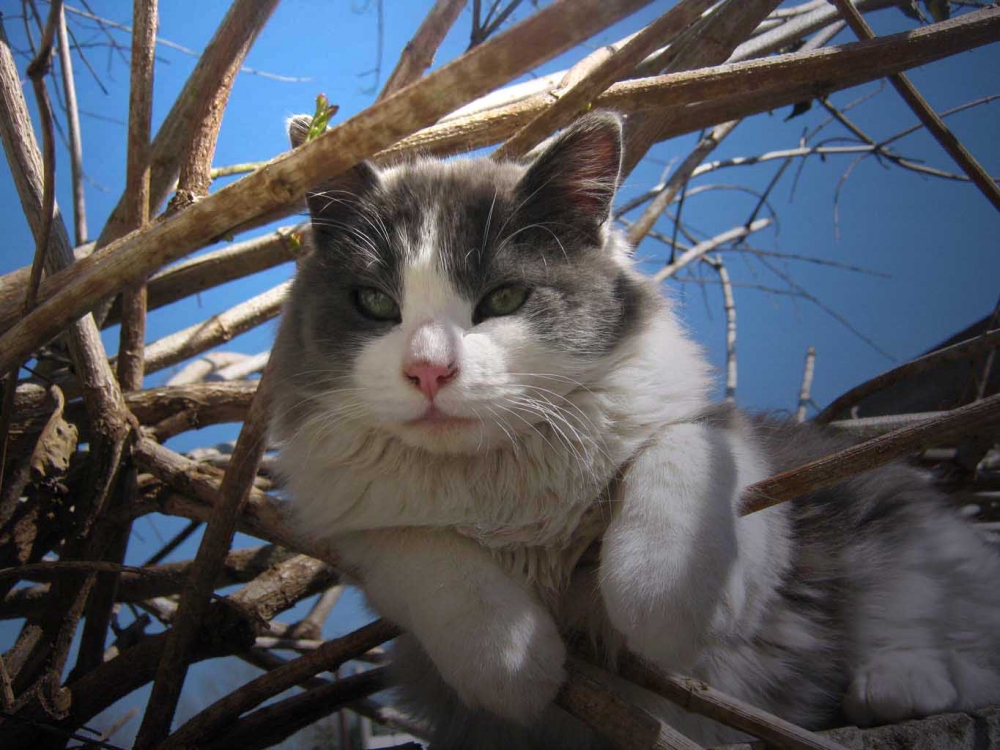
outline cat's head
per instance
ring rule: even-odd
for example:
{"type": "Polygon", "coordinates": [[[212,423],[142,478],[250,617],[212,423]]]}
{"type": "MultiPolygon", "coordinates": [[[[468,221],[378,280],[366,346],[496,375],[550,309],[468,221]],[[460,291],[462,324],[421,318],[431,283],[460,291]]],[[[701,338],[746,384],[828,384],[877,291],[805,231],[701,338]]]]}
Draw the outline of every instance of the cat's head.
{"type": "MultiPolygon", "coordinates": [[[[626,245],[608,229],[622,154],[621,123],[614,114],[595,112],[568,128],[527,164],[494,162],[484,158],[452,161],[422,160],[382,169],[363,163],[307,197],[315,249],[300,267],[275,346],[277,428],[288,436],[310,419],[330,430],[380,430],[433,452],[474,452],[513,440],[547,422],[567,431],[586,429],[568,405],[567,394],[590,385],[595,372],[606,367],[622,344],[641,329],[654,296],[630,267],[626,245]]],[[[302,135],[302,120],[292,119],[293,146],[302,135]]]]}

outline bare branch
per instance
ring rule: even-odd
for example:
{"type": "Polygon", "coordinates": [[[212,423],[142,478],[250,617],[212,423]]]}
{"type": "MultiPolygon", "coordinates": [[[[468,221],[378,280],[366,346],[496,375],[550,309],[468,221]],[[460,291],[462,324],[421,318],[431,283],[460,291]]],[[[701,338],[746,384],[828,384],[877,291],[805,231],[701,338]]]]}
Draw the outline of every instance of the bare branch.
{"type": "MultiPolygon", "coordinates": [[[[146,274],[260,213],[270,211],[297,199],[311,182],[331,175],[348,163],[400,139],[401,130],[415,129],[414,118],[426,114],[426,106],[414,103],[454,75],[458,60],[409,87],[407,97],[392,97],[283,157],[192,207],[186,212],[81,260],[75,272],[44,280],[38,293],[43,305],[0,337],[0,368],[6,367],[59,331],[63,324],[88,306],[93,296],[110,294],[124,282],[146,274]]],[[[861,83],[892,70],[923,63],[992,41],[1000,27],[1000,10],[986,9],[904,34],[868,42],[687,73],[616,84],[595,104],[625,111],[667,105],[673,123],[659,134],[664,137],[816,96],[817,80],[824,92],[861,83]],[[732,88],[736,81],[748,93],[733,98],[732,88]],[[689,101],[703,102],[690,108],[689,101]]],[[[547,103],[529,100],[499,114],[474,115],[475,124],[451,121],[437,125],[387,151],[386,155],[415,150],[434,153],[485,146],[512,132],[547,103]]],[[[445,88],[447,95],[433,96],[428,120],[463,97],[458,85],[445,88]]],[[[519,26],[468,54],[480,55],[518,30],[519,26]]],[[[506,73],[484,66],[501,81],[506,73]]],[[[467,77],[461,85],[466,93],[474,82],[467,77]]]]}
{"type": "Polygon", "coordinates": [[[239,716],[272,697],[323,671],[334,671],[347,661],[372,648],[398,636],[401,632],[398,627],[383,620],[378,620],[346,636],[325,643],[315,650],[257,678],[203,710],[170,735],[160,747],[167,750],[202,744],[237,720],[239,716]]]}
{"type": "Polygon", "coordinates": [[[631,71],[651,52],[671,40],[712,4],[712,0],[683,0],[633,37],[622,48],[604,47],[593,53],[571,69],[562,83],[548,95],[556,100],[492,154],[492,158],[497,161],[516,159],[524,155],[554,132],[569,122],[614,82],[631,71]]]}
{"type": "MultiPolygon", "coordinates": [[[[781,0],[724,0],[713,12],[692,25],[678,37],[667,51],[664,70],[668,73],[691,70],[725,62],[739,43],[748,38],[760,21],[779,4],[781,0]]],[[[668,118],[641,114],[630,119],[626,130],[625,151],[622,168],[622,176],[628,176],[653,144],[662,139],[661,133],[668,118]]]]}
{"type": "Polygon", "coordinates": [[[945,413],[937,417],[889,433],[754,484],[745,489],[740,515],[744,516],[773,506],[815,490],[830,486],[850,477],[881,466],[920,450],[945,444],[954,439],[981,432],[1000,423],[1000,393],[945,413]]]}
{"type": "Polygon", "coordinates": [[[466,4],[466,0],[437,0],[411,40],[407,43],[396,65],[378,98],[383,99],[395,93],[421,77],[426,69],[431,66],[438,48],[466,4]]]}
{"type": "Polygon", "coordinates": [[[810,346],[807,351],[802,381],[800,389],[796,418],[800,424],[806,420],[808,406],[811,401],[811,389],[814,373],[815,360],[816,352],[814,347],[810,346]]]}
{"type": "Polygon", "coordinates": [[[638,219],[633,223],[628,232],[627,239],[633,245],[637,245],[649,232],[680,190],[688,183],[697,167],[738,124],[738,119],[717,126],[702,138],[694,149],[674,171],[670,178],[638,219]]]}
{"type": "Polygon", "coordinates": [[[58,49],[65,96],[69,138],[74,204],[74,229],[75,245],[79,246],[87,242],[86,208],[83,184],[83,153],[76,90],[68,35],[65,17],[65,7],[60,11],[59,24],[59,42],[58,49]]]}
{"type": "Polygon", "coordinates": [[[568,677],[556,699],[557,705],[583,721],[609,739],[613,747],[620,750],[700,750],[700,746],[659,720],[642,708],[629,702],[610,686],[603,670],[570,657],[567,663],[568,677]]]}
{"type": "Polygon", "coordinates": [[[854,406],[868,396],[905,380],[919,373],[931,370],[945,363],[965,359],[994,350],[1000,343],[1000,329],[986,331],[980,336],[936,350],[890,370],[853,388],[836,399],[816,416],[815,421],[823,423],[840,418],[854,406]]]}
{"type": "Polygon", "coordinates": [[[674,261],[652,276],[655,281],[660,282],[675,275],[681,269],[727,243],[741,240],[753,233],[764,229],[772,224],[773,220],[769,218],[755,220],[750,226],[736,227],[697,244],[674,261]]]}

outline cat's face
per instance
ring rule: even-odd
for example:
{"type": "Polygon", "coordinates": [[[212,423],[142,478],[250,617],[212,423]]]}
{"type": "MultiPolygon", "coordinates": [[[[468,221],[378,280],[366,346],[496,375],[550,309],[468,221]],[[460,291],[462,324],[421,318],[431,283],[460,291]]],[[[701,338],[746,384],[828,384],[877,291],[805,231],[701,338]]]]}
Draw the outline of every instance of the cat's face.
{"type": "Polygon", "coordinates": [[[629,270],[621,242],[608,236],[606,224],[621,162],[621,128],[616,117],[602,113],[582,119],[527,167],[479,159],[454,162],[424,161],[379,171],[363,163],[325,190],[309,195],[315,250],[300,268],[275,348],[280,408],[297,411],[291,427],[313,418],[332,430],[384,430],[413,445],[437,452],[475,453],[547,424],[569,436],[589,428],[565,396],[587,385],[588,378],[640,324],[646,292],[629,270]]]}

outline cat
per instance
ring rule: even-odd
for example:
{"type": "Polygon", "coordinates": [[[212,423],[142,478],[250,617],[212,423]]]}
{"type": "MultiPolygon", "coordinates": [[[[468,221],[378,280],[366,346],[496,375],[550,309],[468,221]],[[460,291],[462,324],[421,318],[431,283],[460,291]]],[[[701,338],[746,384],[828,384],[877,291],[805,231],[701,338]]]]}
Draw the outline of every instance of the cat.
{"type": "MultiPolygon", "coordinates": [[[[272,356],[273,427],[296,521],[303,533],[329,542],[359,578],[371,607],[408,631],[395,645],[394,660],[404,702],[432,725],[434,748],[604,748],[601,738],[552,703],[565,678],[566,634],[583,632],[612,658],[624,647],[661,669],[690,675],[805,727],[879,723],[1000,701],[1000,557],[916,471],[896,464],[741,519],[737,514],[743,487],[843,446],[840,440],[812,427],[787,424],[711,405],[712,371],[656,285],[634,268],[630,248],[609,221],[622,159],[622,123],[616,114],[596,111],[577,120],[525,162],[419,159],[380,168],[364,162],[308,195],[314,250],[301,263],[282,317],[272,356]],[[580,564],[579,526],[594,512],[607,523],[597,563],[580,564]]],[[[732,740],[742,736],[625,686],[642,703],[702,743],[732,740]]],[[[303,141],[309,117],[291,120],[292,146],[303,141]]]]}

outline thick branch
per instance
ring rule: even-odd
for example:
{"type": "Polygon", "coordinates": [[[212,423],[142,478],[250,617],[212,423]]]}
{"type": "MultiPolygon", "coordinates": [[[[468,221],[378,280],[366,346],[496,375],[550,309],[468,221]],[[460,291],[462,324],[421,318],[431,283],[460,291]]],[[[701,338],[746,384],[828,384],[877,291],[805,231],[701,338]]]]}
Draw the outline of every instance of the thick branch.
{"type": "Polygon", "coordinates": [[[405,47],[396,66],[390,75],[379,97],[380,100],[390,96],[421,77],[426,69],[430,67],[440,45],[466,4],[466,0],[437,0],[412,38],[405,47]]]}
{"type": "Polygon", "coordinates": [[[1000,424],[1000,393],[951,411],[913,426],[899,429],[757,483],[745,488],[741,515],[747,515],[795,498],[812,491],[833,485],[850,477],[884,465],[910,454],[933,446],[946,445],[952,440],[977,433],[1000,424]]]}
{"type": "Polygon", "coordinates": [[[399,635],[400,631],[398,627],[383,620],[378,620],[348,635],[325,643],[315,650],[278,668],[264,674],[209,706],[178,729],[160,746],[164,750],[184,748],[193,744],[200,745],[208,738],[219,733],[243,714],[270,698],[321,672],[334,671],[347,661],[399,635]]]}
{"type": "Polygon", "coordinates": [[[993,350],[1000,345],[1000,329],[995,329],[976,337],[929,353],[886,372],[853,388],[836,399],[819,413],[815,419],[818,423],[824,423],[841,417],[854,406],[870,395],[903,381],[919,373],[927,371],[949,362],[967,359],[993,350]]]}
{"type": "Polygon", "coordinates": [[[646,57],[657,48],[667,43],[696,19],[715,0],[683,0],[637,34],[619,49],[603,48],[593,53],[569,71],[563,83],[549,94],[555,101],[502,145],[491,157],[498,161],[520,158],[554,132],[569,122],[613,83],[630,72],[646,57]]]}

